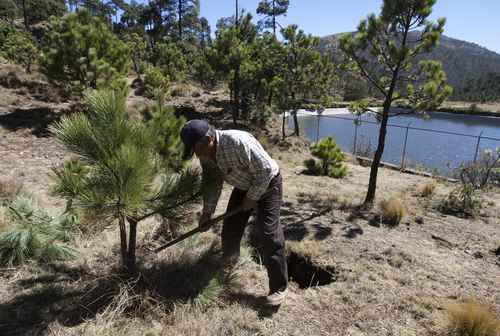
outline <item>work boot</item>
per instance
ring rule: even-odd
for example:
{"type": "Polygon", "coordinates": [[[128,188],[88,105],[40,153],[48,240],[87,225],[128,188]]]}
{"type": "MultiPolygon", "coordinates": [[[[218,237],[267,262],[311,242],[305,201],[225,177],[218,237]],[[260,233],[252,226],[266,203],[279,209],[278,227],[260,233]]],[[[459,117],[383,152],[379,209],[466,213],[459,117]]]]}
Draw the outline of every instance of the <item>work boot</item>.
{"type": "Polygon", "coordinates": [[[276,307],[281,305],[284,301],[288,293],[288,289],[286,288],[283,290],[278,290],[271,293],[266,297],[266,301],[269,306],[271,306],[276,307]]]}
{"type": "Polygon", "coordinates": [[[221,261],[221,273],[222,279],[221,279],[225,286],[226,285],[230,285],[231,281],[234,279],[239,257],[238,255],[234,255],[230,256],[223,256],[222,260],[221,261]]]}

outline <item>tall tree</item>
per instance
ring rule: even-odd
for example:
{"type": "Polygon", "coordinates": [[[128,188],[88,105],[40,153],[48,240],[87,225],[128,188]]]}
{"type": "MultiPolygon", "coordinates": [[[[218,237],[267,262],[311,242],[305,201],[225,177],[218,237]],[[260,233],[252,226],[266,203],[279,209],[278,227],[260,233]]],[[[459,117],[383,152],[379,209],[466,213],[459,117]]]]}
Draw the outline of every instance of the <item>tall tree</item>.
{"type": "Polygon", "coordinates": [[[277,26],[280,24],[277,21],[277,17],[284,15],[287,13],[289,6],[289,0],[261,0],[258,5],[257,10],[257,14],[261,15],[265,18],[259,22],[266,28],[272,28],[274,37],[276,37],[277,26]]]}
{"type": "Polygon", "coordinates": [[[276,90],[275,98],[278,109],[283,115],[283,123],[282,127],[283,139],[285,136],[285,112],[290,112],[293,118],[295,135],[299,136],[300,134],[297,112],[300,108],[304,106],[306,99],[314,99],[319,108],[328,97],[329,91],[332,81],[335,80],[335,69],[330,59],[326,56],[322,56],[318,50],[319,43],[319,39],[306,34],[295,25],[291,25],[282,30],[283,40],[283,55],[280,64],[279,73],[279,77],[275,78],[273,85],[275,86],[276,90]]]}
{"type": "Polygon", "coordinates": [[[66,5],[64,0],[46,0],[42,1],[38,0],[16,0],[18,8],[22,11],[24,20],[25,27],[29,29],[30,25],[35,24],[39,22],[48,20],[50,16],[61,16],[67,11],[66,5]]]}
{"type": "Polygon", "coordinates": [[[199,29],[199,22],[200,4],[199,0],[175,0],[177,4],[177,38],[181,41],[185,39],[193,39],[199,29]]]}
{"type": "Polygon", "coordinates": [[[382,110],[371,110],[364,101],[356,103],[350,108],[357,113],[363,113],[369,111],[375,113],[380,122],[378,145],[372,162],[368,189],[365,200],[365,205],[369,206],[373,204],[376,192],[378,168],[383,154],[386,137],[388,120],[391,115],[390,108],[394,103],[403,102],[409,104],[412,108],[406,113],[417,112],[423,112],[434,108],[443,102],[452,92],[452,88],[446,84],[446,76],[440,63],[435,61],[422,61],[415,67],[414,63],[416,56],[429,51],[437,44],[442,33],[445,22],[443,17],[435,23],[427,20],[437,0],[384,0],[380,14],[376,16],[372,14],[365,20],[360,21],[356,35],[347,34],[342,37],[340,45],[347,57],[354,72],[363,75],[384,99],[382,110]]]}

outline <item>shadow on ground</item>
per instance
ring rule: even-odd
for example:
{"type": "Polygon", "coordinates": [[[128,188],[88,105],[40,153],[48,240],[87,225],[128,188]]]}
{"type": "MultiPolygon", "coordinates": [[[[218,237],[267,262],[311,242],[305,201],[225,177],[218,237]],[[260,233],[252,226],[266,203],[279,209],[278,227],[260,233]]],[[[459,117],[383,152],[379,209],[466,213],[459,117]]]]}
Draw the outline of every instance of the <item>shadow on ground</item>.
{"type": "Polygon", "coordinates": [[[63,326],[70,327],[76,326],[87,320],[92,319],[111,305],[125,286],[136,299],[131,300],[126,310],[141,314],[141,300],[150,297],[163,304],[167,311],[173,308],[175,303],[192,301],[202,292],[216,275],[219,267],[219,256],[211,249],[200,254],[186,255],[179,260],[152,262],[151,266],[140,269],[133,276],[124,274],[117,268],[91,272],[80,267],[70,267],[63,264],[46,265],[41,275],[21,279],[14,283],[19,293],[10,300],[0,305],[0,328],[2,336],[21,335],[36,335],[45,334],[50,324],[56,321],[63,326]]]}
{"type": "Polygon", "coordinates": [[[61,115],[56,113],[50,107],[39,107],[35,108],[18,108],[9,114],[0,115],[0,125],[5,128],[12,131],[17,131],[21,129],[30,129],[33,135],[40,137],[47,136],[49,135],[48,126],[53,122],[59,120],[61,115]]]}

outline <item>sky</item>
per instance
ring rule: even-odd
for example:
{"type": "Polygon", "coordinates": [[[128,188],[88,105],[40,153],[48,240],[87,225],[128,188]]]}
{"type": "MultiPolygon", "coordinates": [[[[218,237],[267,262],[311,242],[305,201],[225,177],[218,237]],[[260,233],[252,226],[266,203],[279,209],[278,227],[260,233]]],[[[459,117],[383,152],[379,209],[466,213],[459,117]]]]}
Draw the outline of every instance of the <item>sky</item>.
{"type": "MultiPolygon", "coordinates": [[[[324,36],[337,33],[355,30],[358,23],[370,13],[378,13],[383,0],[290,0],[290,7],[287,17],[279,20],[283,26],[290,24],[296,24],[307,33],[317,36],[324,36]]],[[[446,17],[447,21],[444,34],[450,37],[476,43],[500,54],[500,0],[438,0],[430,18],[434,20],[441,17],[446,17]]],[[[201,0],[201,15],[208,19],[213,30],[219,18],[234,15],[235,0],[201,0]]],[[[239,0],[241,7],[254,15],[259,0],[239,0]]]]}

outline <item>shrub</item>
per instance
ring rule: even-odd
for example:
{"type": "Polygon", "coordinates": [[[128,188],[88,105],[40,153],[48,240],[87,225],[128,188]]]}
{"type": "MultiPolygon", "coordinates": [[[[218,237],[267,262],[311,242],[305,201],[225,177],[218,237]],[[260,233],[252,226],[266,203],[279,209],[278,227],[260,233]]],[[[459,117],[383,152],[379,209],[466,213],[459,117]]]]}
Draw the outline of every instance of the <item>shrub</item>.
{"type": "Polygon", "coordinates": [[[68,86],[76,93],[80,93],[87,88],[105,87],[116,78],[124,76],[129,68],[129,52],[126,44],[119,40],[117,36],[113,34],[106,23],[99,18],[91,15],[87,10],[83,9],[60,18],[52,18],[45,38],[41,64],[43,72],[52,80],[68,86]]]}
{"type": "Polygon", "coordinates": [[[0,55],[13,62],[22,65],[27,72],[31,72],[32,65],[38,61],[39,53],[36,43],[30,34],[14,28],[10,25],[0,20],[0,55]]]}
{"type": "MultiPolygon", "coordinates": [[[[336,178],[340,178],[344,177],[347,173],[347,167],[341,163],[345,160],[345,156],[332,137],[328,137],[311,146],[311,153],[316,157],[321,160],[320,167],[316,167],[312,170],[315,171],[320,170],[322,175],[328,176],[336,178]]],[[[307,167],[308,164],[312,168],[312,162],[305,163],[307,167]]]]}
{"type": "Polygon", "coordinates": [[[476,162],[471,162],[461,165],[457,174],[462,184],[470,184],[475,189],[483,189],[492,186],[500,186],[500,147],[495,150],[486,150],[482,152],[479,158],[476,162]]]}
{"type": "Polygon", "coordinates": [[[148,67],[145,72],[144,86],[145,90],[145,97],[152,98],[157,95],[161,92],[164,93],[169,88],[170,84],[169,78],[163,75],[160,69],[156,67],[148,67]]]}
{"type": "Polygon", "coordinates": [[[496,317],[493,311],[493,308],[471,299],[463,303],[452,304],[447,306],[446,308],[448,320],[448,329],[450,334],[458,336],[498,336],[500,333],[500,322],[496,317]]]}
{"type": "Polygon", "coordinates": [[[388,200],[382,200],[379,205],[381,212],[381,218],[383,222],[392,226],[396,226],[399,225],[405,215],[406,211],[404,206],[399,199],[395,197],[392,197],[388,200]]]}
{"type": "Polygon", "coordinates": [[[462,184],[460,187],[456,188],[447,195],[441,202],[438,207],[440,211],[446,214],[466,216],[465,217],[475,216],[482,207],[482,201],[477,194],[477,192],[471,184],[462,184]]]}
{"type": "Polygon", "coordinates": [[[76,252],[66,244],[71,238],[71,231],[78,219],[74,216],[67,213],[57,217],[52,217],[43,209],[38,204],[36,200],[33,196],[18,196],[7,208],[7,216],[11,223],[10,228],[0,234],[0,264],[5,265],[15,265],[24,263],[29,260],[46,261],[62,260],[71,258],[75,256],[76,252]]]}
{"type": "Polygon", "coordinates": [[[0,206],[4,203],[8,202],[12,202],[22,190],[22,184],[19,183],[13,180],[0,180],[0,206]]]}
{"type": "Polygon", "coordinates": [[[435,180],[433,180],[431,181],[426,183],[421,189],[419,193],[421,197],[426,197],[424,198],[430,197],[433,195],[437,186],[437,184],[435,180]]]}

